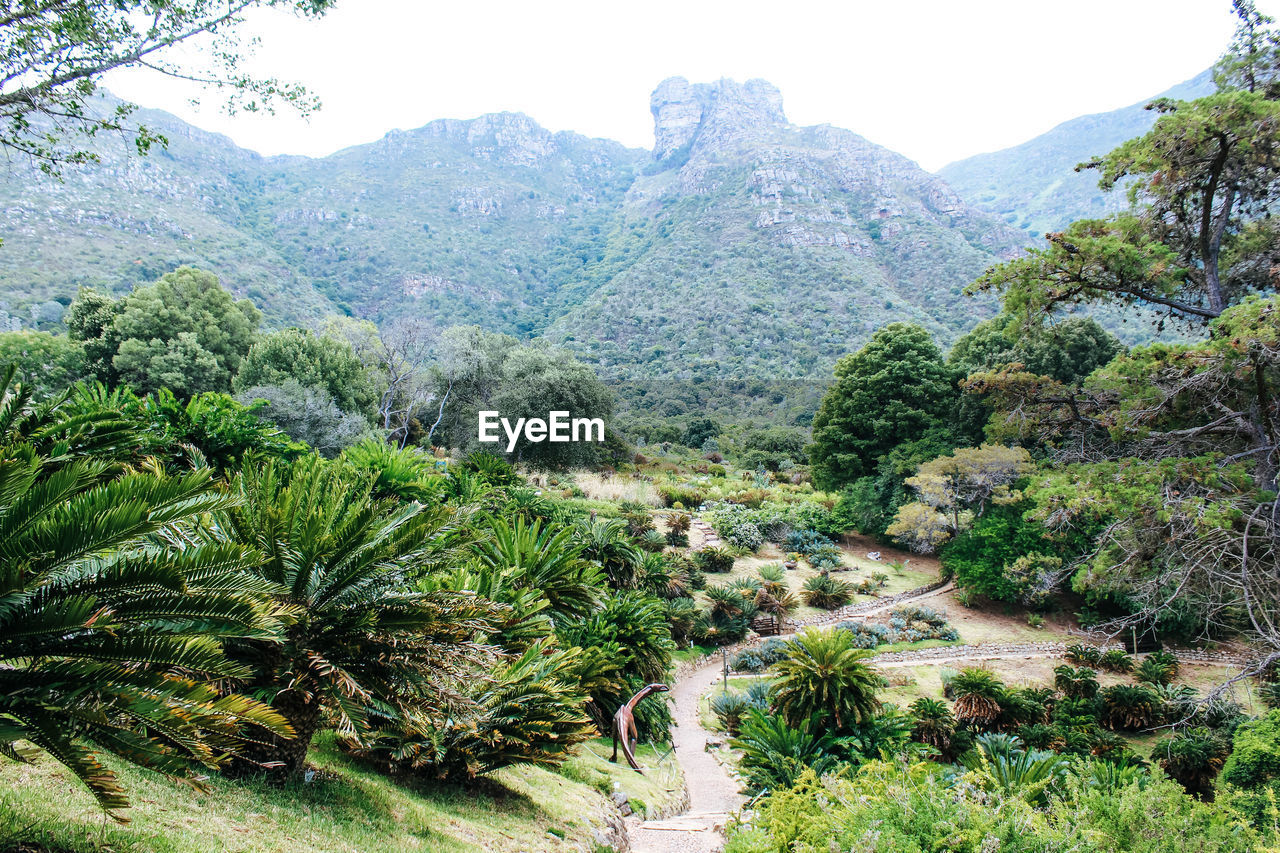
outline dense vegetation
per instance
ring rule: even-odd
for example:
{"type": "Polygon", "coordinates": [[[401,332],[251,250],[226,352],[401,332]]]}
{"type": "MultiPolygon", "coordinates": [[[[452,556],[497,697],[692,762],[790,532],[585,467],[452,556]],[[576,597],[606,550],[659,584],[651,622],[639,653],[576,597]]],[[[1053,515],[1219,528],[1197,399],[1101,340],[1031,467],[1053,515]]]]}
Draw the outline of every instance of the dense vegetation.
{"type": "Polygon", "coordinates": [[[1083,622],[1126,642],[1130,649],[1071,646],[1049,685],[1012,687],[984,667],[943,674],[943,696],[920,695],[905,712],[877,704],[876,687],[858,675],[852,632],[806,633],[764,657],[767,691],[717,703],[724,724],[736,731],[746,778],[771,795],[734,830],[729,851],[828,850],[1270,850],[1280,832],[1276,798],[1276,712],[1251,719],[1238,704],[1179,683],[1179,658],[1164,650],[1134,658],[1134,646],[1231,641],[1247,661],[1241,677],[1256,677],[1272,702],[1280,644],[1273,620],[1280,596],[1280,533],[1276,527],[1280,361],[1280,306],[1270,265],[1276,234],[1267,209],[1275,200],[1280,82],[1280,33],[1247,2],[1239,2],[1237,40],[1215,69],[1216,93],[1190,101],[1160,100],[1151,130],[1090,163],[1106,191],[1123,185],[1128,205],[1109,218],[1077,221],[1021,257],[990,268],[970,290],[1001,295],[1004,312],[958,340],[946,358],[922,328],[895,323],[836,366],[836,379],[818,411],[809,452],[816,484],[842,492],[834,515],[920,553],[937,554],[967,601],[996,600],[1044,612],[1074,602],[1083,622]],[[1186,342],[1125,348],[1079,311],[1099,307],[1181,330],[1186,342]],[[1136,733],[1162,732],[1144,755],[1134,747],[1136,733]],[[798,678],[807,678],[804,704],[793,699],[798,678]]]}

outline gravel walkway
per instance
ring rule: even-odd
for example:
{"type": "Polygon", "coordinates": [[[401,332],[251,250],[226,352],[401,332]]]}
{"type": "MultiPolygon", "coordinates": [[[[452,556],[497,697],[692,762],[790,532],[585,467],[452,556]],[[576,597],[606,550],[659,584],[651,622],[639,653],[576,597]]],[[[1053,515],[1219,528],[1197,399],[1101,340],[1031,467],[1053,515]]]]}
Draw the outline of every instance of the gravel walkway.
{"type": "Polygon", "coordinates": [[[738,791],[738,786],[711,753],[706,752],[706,739],[718,737],[702,727],[698,719],[699,699],[709,691],[721,673],[719,662],[710,662],[680,680],[672,689],[675,755],[681,766],[690,794],[690,808],[681,815],[659,821],[642,821],[633,818],[628,821],[628,832],[634,853],[710,853],[720,849],[724,841],[721,830],[729,814],[740,807],[745,799],[738,791]]]}

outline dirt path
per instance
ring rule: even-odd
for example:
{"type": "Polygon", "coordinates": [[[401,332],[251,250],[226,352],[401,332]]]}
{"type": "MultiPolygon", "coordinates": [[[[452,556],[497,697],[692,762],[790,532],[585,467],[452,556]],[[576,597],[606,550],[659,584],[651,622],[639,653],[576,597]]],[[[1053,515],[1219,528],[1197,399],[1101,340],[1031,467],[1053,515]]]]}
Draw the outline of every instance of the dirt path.
{"type": "Polygon", "coordinates": [[[687,811],[675,817],[656,821],[628,820],[628,829],[632,850],[636,853],[708,853],[720,849],[724,841],[721,830],[729,814],[740,807],[745,799],[738,791],[739,786],[706,748],[706,740],[717,736],[703,728],[698,718],[699,701],[710,689],[720,675],[719,663],[709,662],[682,679],[672,688],[673,716],[677,724],[673,731],[675,754],[683,772],[690,795],[690,805],[687,811]]]}

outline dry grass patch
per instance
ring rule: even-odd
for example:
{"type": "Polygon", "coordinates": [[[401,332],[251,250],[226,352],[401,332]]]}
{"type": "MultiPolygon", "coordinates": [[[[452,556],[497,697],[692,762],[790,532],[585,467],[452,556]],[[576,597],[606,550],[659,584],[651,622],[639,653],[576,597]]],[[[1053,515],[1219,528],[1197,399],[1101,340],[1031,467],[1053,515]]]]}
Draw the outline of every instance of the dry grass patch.
{"type": "Polygon", "coordinates": [[[591,499],[616,502],[633,501],[655,507],[662,507],[662,502],[658,495],[654,484],[644,480],[637,480],[627,476],[613,476],[605,477],[599,473],[583,472],[576,475],[574,479],[576,485],[591,499]]]}

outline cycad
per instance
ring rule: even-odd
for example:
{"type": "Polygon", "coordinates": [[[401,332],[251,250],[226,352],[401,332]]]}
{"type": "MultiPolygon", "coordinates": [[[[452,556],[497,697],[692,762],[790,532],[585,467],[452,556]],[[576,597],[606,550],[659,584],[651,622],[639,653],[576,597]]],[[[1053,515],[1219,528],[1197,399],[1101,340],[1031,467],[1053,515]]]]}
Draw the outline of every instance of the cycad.
{"type": "Polygon", "coordinates": [[[848,739],[829,734],[818,735],[816,726],[795,727],[780,715],[769,715],[757,709],[749,709],[742,721],[739,735],[731,741],[731,745],[742,752],[741,768],[749,787],[754,790],[784,790],[792,786],[807,768],[820,774],[830,769],[854,749],[848,739]]]}
{"type": "Polygon", "coordinates": [[[1065,697],[1076,699],[1090,699],[1097,695],[1099,687],[1095,671],[1087,667],[1073,668],[1068,665],[1060,665],[1054,669],[1054,685],[1065,697]]]}
{"type": "Polygon", "coordinates": [[[989,791],[1020,797],[1035,805],[1045,804],[1051,790],[1065,779],[1069,768],[1069,759],[1048,751],[1024,750],[1016,737],[989,734],[978,737],[976,749],[962,757],[962,764],[972,772],[979,786],[989,791]]]}
{"type": "Polygon", "coordinates": [[[909,711],[913,719],[912,738],[918,742],[930,745],[945,753],[949,749],[955,732],[956,719],[944,701],[921,696],[909,706],[909,711]]]}
{"type": "Polygon", "coordinates": [[[851,632],[840,629],[807,629],[787,644],[787,657],[775,664],[776,680],[773,686],[774,705],[782,715],[794,725],[813,718],[837,731],[846,731],[871,719],[881,706],[875,694],[883,680],[866,661],[871,655],[870,651],[854,648],[851,632]]]}
{"type": "Polygon", "coordinates": [[[341,458],[356,470],[367,472],[373,477],[371,491],[375,498],[397,498],[401,500],[416,500],[423,503],[434,503],[441,499],[445,490],[445,478],[436,473],[435,460],[419,449],[394,447],[377,438],[366,438],[347,448],[341,453],[341,458]]]}
{"type": "Polygon", "coordinates": [[[120,409],[101,386],[71,388],[49,398],[37,401],[32,388],[16,382],[16,366],[0,367],[0,445],[24,444],[44,459],[43,466],[49,470],[74,459],[122,460],[134,456],[143,444],[143,438],[133,423],[121,417],[120,409]]]}
{"type": "Polygon", "coordinates": [[[536,522],[529,524],[518,518],[513,526],[498,518],[493,522],[486,538],[472,546],[475,562],[480,568],[510,571],[510,582],[518,587],[540,591],[550,601],[550,614],[557,617],[577,617],[589,614],[599,600],[604,582],[600,568],[582,557],[580,548],[573,540],[571,531],[567,528],[553,529],[536,522]]]}
{"type": "Polygon", "coordinates": [[[598,564],[604,572],[614,589],[633,589],[637,586],[638,574],[643,557],[641,550],[634,544],[627,532],[627,523],[621,519],[596,519],[580,523],[576,529],[575,541],[580,548],[583,557],[598,564]]]}
{"type": "Polygon", "coordinates": [[[1167,775],[1182,784],[1188,793],[1203,798],[1213,799],[1213,781],[1221,770],[1231,750],[1231,743],[1218,733],[1206,727],[1195,727],[1160,739],[1153,748],[1151,758],[1157,762],[1167,775]]]}
{"type": "Polygon", "coordinates": [[[661,599],[671,600],[688,597],[689,593],[689,579],[687,571],[676,562],[667,560],[663,554],[651,553],[645,555],[640,568],[640,588],[661,599]]]}
{"type": "Polygon", "coordinates": [[[1163,700],[1147,685],[1126,685],[1122,684],[1106,688],[1101,691],[1102,714],[1105,724],[1112,729],[1135,730],[1150,728],[1159,722],[1163,700]]]}
{"type": "Polygon", "coordinates": [[[512,765],[557,766],[572,755],[576,745],[599,734],[583,708],[587,699],[573,677],[582,649],[554,650],[546,642],[531,647],[514,660],[500,662],[487,677],[474,680],[461,705],[434,715],[416,715],[398,729],[382,731],[366,745],[349,738],[342,742],[353,753],[396,769],[416,771],[440,779],[465,780],[512,765]]]}
{"type": "Polygon", "coordinates": [[[0,464],[0,752],[17,759],[25,754],[14,742],[27,741],[50,753],[85,783],[108,811],[128,805],[115,776],[97,759],[91,745],[169,774],[189,775],[241,748],[240,736],[287,738],[290,727],[268,707],[238,695],[223,696],[199,679],[240,677],[245,671],[226,660],[218,635],[272,636],[278,625],[264,602],[270,585],[246,572],[254,555],[235,545],[189,543],[180,548],[159,548],[155,539],[203,513],[225,508],[231,502],[213,488],[208,470],[173,478],[143,473],[105,479],[105,465],[81,459],[46,472],[47,462],[28,448],[10,448],[0,464]],[[246,722],[262,728],[255,733],[241,729],[246,722]]]}
{"type": "Polygon", "coordinates": [[[963,723],[979,728],[985,727],[992,723],[999,717],[1001,710],[1000,700],[1004,695],[1004,685],[991,671],[981,668],[970,668],[959,673],[950,681],[950,687],[955,698],[954,704],[955,716],[963,723]]]}
{"type": "Polygon", "coordinates": [[[289,625],[281,641],[243,641],[229,645],[229,651],[252,671],[242,686],[268,702],[288,720],[298,736],[292,741],[273,741],[254,753],[255,760],[281,762],[290,774],[302,770],[308,744],[327,712],[342,733],[358,738],[365,733],[371,707],[383,715],[408,715],[449,700],[448,684],[476,663],[482,652],[472,639],[493,629],[493,607],[471,596],[442,590],[418,591],[416,581],[426,573],[456,561],[456,530],[449,508],[377,502],[371,496],[371,477],[312,455],[289,465],[274,463],[244,470],[233,486],[241,504],[223,513],[222,524],[237,541],[255,547],[264,556],[253,568],[257,576],[280,589],[275,601],[288,613],[289,625]]]}
{"type": "Polygon", "coordinates": [[[842,607],[850,602],[854,591],[852,585],[826,575],[818,575],[805,582],[801,594],[807,604],[821,609],[832,610],[842,607]]]}

